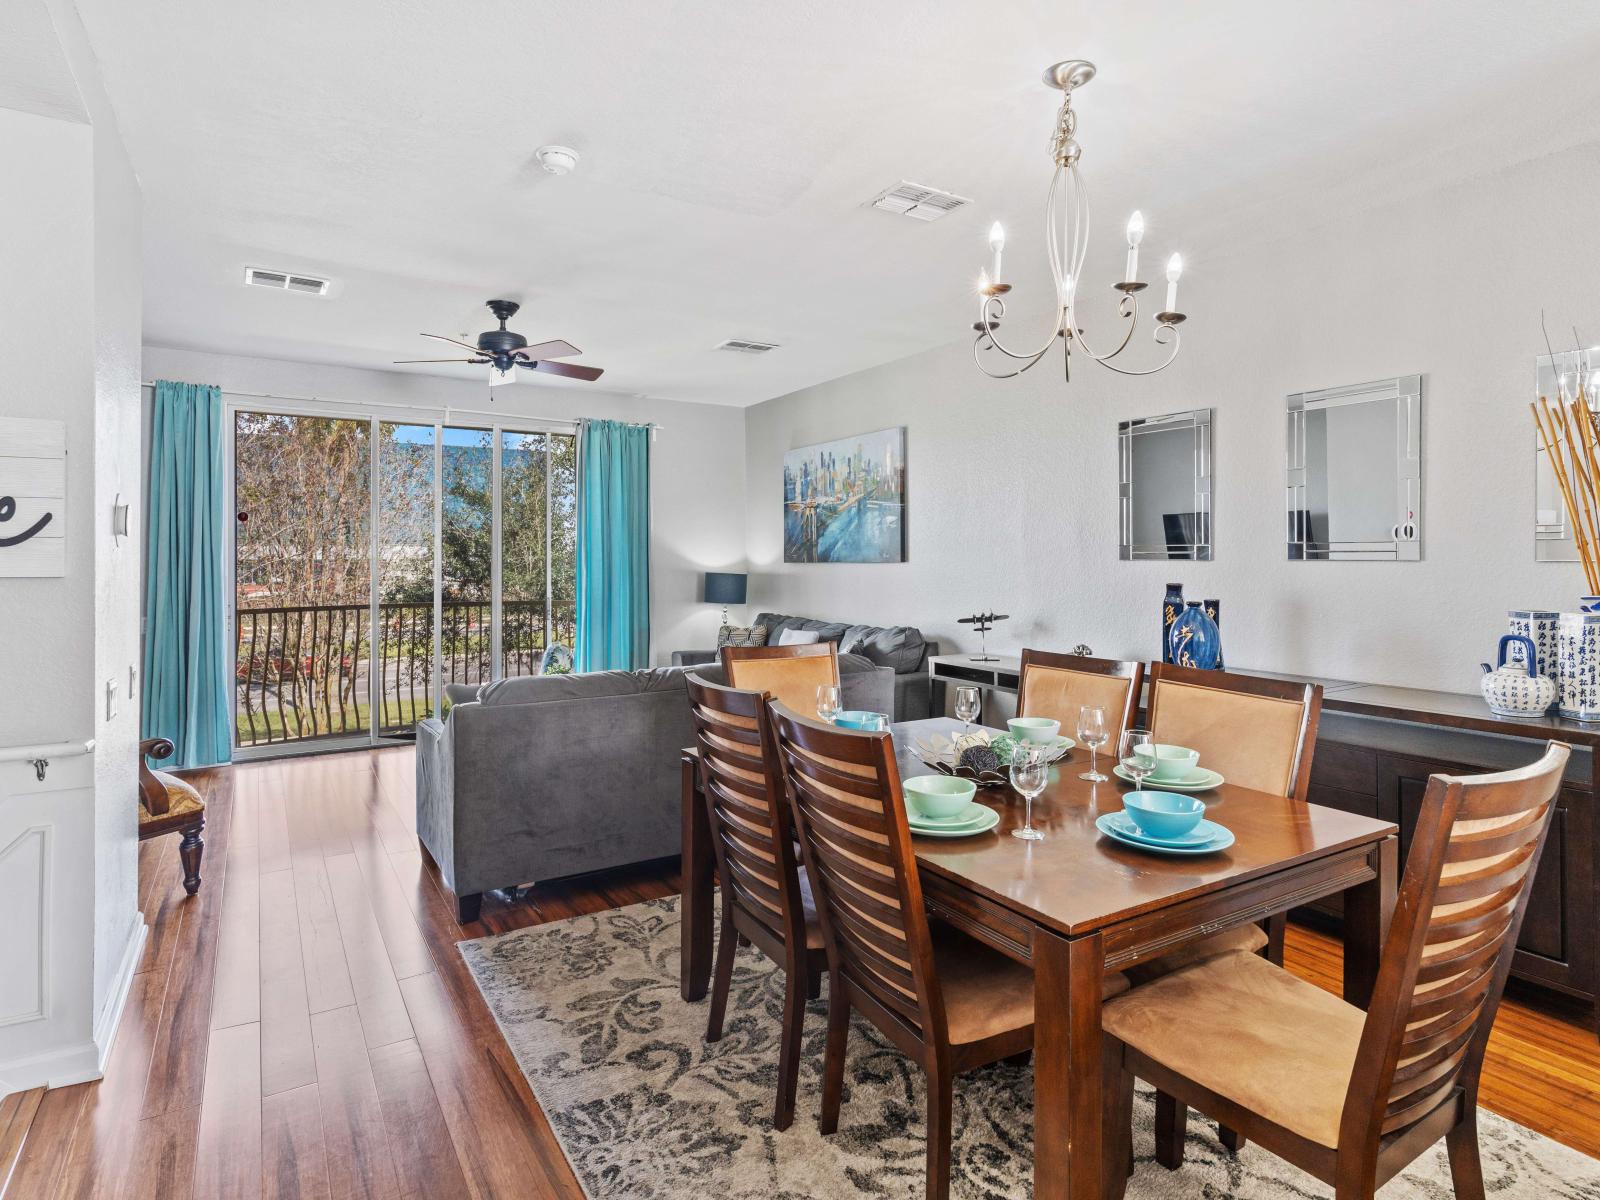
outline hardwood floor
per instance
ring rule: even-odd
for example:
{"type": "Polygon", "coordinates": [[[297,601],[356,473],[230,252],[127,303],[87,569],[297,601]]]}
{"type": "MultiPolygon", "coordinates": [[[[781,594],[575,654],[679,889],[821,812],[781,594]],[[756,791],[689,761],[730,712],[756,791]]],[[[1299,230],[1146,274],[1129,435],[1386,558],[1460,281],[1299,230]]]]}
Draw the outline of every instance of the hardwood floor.
{"type": "MultiPolygon", "coordinates": [[[[486,897],[480,922],[458,928],[446,896],[413,836],[413,752],[401,748],[218,768],[189,776],[209,800],[203,886],[194,898],[184,897],[174,835],[140,846],[141,902],[151,933],[105,1080],[0,1103],[0,1179],[23,1126],[28,1131],[3,1194],[6,1200],[88,1200],[95,1197],[281,1200],[567,1198],[581,1195],[552,1134],[454,946],[456,941],[676,893],[676,873],[648,867],[538,889],[516,906],[486,897]]],[[[1503,1005],[1483,1074],[1486,1106],[1590,1154],[1600,1156],[1600,1045],[1585,1027],[1586,1013],[1546,997],[1518,994],[1503,1005]]],[[[1341,980],[1338,943],[1311,931],[1290,927],[1289,966],[1337,994],[1341,980]]],[[[801,1092],[797,1120],[813,1119],[817,1097],[801,1092]]]]}

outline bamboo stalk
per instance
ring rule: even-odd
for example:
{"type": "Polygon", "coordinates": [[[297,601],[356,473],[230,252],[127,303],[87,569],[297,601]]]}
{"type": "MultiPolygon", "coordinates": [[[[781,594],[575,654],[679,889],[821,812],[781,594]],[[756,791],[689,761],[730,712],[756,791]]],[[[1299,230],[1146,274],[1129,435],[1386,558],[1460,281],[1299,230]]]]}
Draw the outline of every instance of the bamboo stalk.
{"type": "Polygon", "coordinates": [[[1590,592],[1594,595],[1600,583],[1600,572],[1597,572],[1593,548],[1590,543],[1566,468],[1556,431],[1556,424],[1546,398],[1541,396],[1538,405],[1530,403],[1529,407],[1544,445],[1548,461],[1561,491],[1590,592]]]}
{"type": "Polygon", "coordinates": [[[1600,528],[1596,522],[1587,474],[1583,469],[1582,458],[1573,442],[1571,429],[1567,421],[1564,409],[1559,402],[1553,411],[1545,402],[1545,416],[1556,436],[1557,457],[1569,499],[1576,497],[1582,504],[1573,502],[1574,520],[1582,535],[1580,553],[1585,565],[1585,573],[1592,595],[1596,584],[1600,584],[1600,560],[1596,553],[1597,540],[1600,536],[1600,528]]]}
{"type": "MultiPolygon", "coordinates": [[[[1584,452],[1585,472],[1585,481],[1587,488],[1594,498],[1596,510],[1600,513],[1600,456],[1596,447],[1596,432],[1584,398],[1583,388],[1580,383],[1578,399],[1573,402],[1571,416],[1571,427],[1578,431],[1579,442],[1584,452]]],[[[1600,525],[1596,532],[1600,535],[1600,525]]],[[[1600,545],[1600,537],[1595,543],[1600,545]]]]}
{"type": "Polygon", "coordinates": [[[1588,541],[1596,570],[1592,583],[1600,581],[1600,561],[1594,554],[1595,548],[1600,546],[1600,491],[1596,491],[1600,485],[1590,467],[1590,458],[1586,439],[1579,434],[1576,419],[1570,419],[1563,405],[1556,413],[1561,433],[1565,436],[1567,449],[1571,461],[1567,468],[1570,483],[1576,480],[1576,490],[1583,504],[1583,510],[1588,522],[1588,541]]]}

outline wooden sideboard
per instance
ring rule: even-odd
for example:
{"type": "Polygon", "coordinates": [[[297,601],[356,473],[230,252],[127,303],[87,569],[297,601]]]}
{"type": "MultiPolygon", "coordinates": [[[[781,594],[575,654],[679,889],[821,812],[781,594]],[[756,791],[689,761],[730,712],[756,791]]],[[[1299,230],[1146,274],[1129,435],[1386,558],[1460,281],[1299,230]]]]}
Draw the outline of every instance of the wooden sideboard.
{"type": "MultiPolygon", "coordinates": [[[[1309,801],[1397,823],[1402,864],[1417,823],[1429,774],[1475,774],[1533,762],[1549,738],[1567,742],[1574,750],[1513,962],[1513,976],[1596,1004],[1600,991],[1596,951],[1600,930],[1596,826],[1596,749],[1600,747],[1600,727],[1552,717],[1522,720],[1498,717],[1477,696],[1318,679],[1324,686],[1324,703],[1312,768],[1309,801]]],[[[1338,923],[1338,900],[1299,913],[1314,923],[1338,923]]]]}

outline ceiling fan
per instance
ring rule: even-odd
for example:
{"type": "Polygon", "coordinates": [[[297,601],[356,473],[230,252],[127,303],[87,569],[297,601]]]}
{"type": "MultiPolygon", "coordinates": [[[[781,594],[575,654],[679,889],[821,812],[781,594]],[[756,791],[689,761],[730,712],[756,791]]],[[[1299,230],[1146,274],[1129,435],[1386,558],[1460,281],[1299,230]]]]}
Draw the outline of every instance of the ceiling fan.
{"type": "Polygon", "coordinates": [[[498,299],[485,302],[499,322],[499,329],[481,332],[475,346],[446,336],[425,333],[420,336],[443,340],[472,351],[472,357],[428,360],[396,360],[396,364],[459,362],[492,366],[490,384],[513,382],[517,367],[545,373],[589,381],[597,380],[604,372],[601,368],[551,361],[581,354],[580,350],[564,340],[555,339],[530,346],[523,335],[507,330],[506,323],[521,307],[516,301],[498,299]]]}

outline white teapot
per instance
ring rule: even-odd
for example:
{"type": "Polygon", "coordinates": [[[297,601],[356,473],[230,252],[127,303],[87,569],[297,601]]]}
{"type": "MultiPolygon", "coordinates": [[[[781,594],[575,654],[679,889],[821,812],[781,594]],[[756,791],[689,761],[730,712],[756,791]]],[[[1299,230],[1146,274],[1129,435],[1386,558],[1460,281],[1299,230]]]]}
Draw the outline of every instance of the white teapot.
{"type": "Polygon", "coordinates": [[[1498,642],[1496,667],[1492,669],[1488,663],[1482,663],[1481,692],[1492,712],[1508,717],[1531,717],[1543,715],[1556,700],[1555,681],[1535,673],[1536,654],[1532,641],[1525,636],[1506,634],[1498,642]],[[1524,662],[1508,664],[1506,658],[1508,643],[1520,643],[1524,651],[1524,662]]]}

